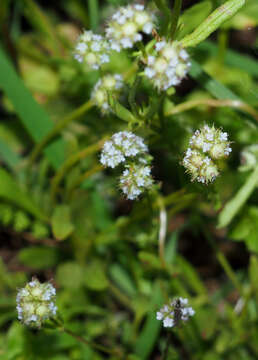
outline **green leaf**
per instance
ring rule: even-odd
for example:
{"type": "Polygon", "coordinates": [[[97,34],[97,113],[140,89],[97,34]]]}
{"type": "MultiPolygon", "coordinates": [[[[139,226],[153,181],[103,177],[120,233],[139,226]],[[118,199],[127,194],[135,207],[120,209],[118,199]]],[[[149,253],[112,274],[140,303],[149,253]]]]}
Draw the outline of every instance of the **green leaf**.
{"type": "Polygon", "coordinates": [[[258,166],[256,166],[256,167],[247,180],[237,193],[232,199],[228,201],[224,208],[219,215],[218,222],[218,228],[226,227],[232,220],[240,210],[241,208],[246,202],[250,196],[253,191],[256,187],[258,183],[258,166]]]}
{"type": "Polygon", "coordinates": [[[225,86],[215,79],[211,77],[208,73],[203,70],[199,63],[192,59],[191,63],[192,65],[190,70],[190,74],[200,85],[202,87],[208,91],[213,96],[218,99],[225,100],[225,99],[230,100],[234,100],[239,101],[242,105],[248,109],[248,113],[241,110],[236,110],[240,113],[243,113],[245,117],[251,120],[257,127],[257,117],[256,110],[254,109],[233,92],[225,86]]]}
{"type": "MultiPolygon", "coordinates": [[[[35,100],[15,71],[11,63],[0,46],[0,66],[1,70],[0,75],[0,86],[8,97],[12,103],[24,126],[35,141],[38,142],[55,126],[45,111],[35,100]]],[[[64,162],[64,142],[60,138],[48,146],[45,150],[45,152],[52,165],[57,168],[64,162]]]]}
{"type": "Polygon", "coordinates": [[[55,208],[51,221],[52,228],[53,232],[54,235],[57,240],[63,240],[67,238],[73,232],[74,228],[74,226],[71,221],[70,216],[70,208],[66,205],[60,205],[55,208]]]}
{"type": "Polygon", "coordinates": [[[249,276],[252,288],[255,291],[256,295],[257,298],[258,294],[258,258],[256,255],[252,255],[250,259],[249,268],[249,276]]]}
{"type": "Polygon", "coordinates": [[[202,68],[197,61],[192,60],[191,63],[190,75],[203,87],[212,95],[216,98],[218,99],[222,99],[241,100],[238,96],[233,93],[232,91],[216,80],[214,79],[202,69],[202,68]]]}
{"type": "MultiPolygon", "coordinates": [[[[257,78],[258,76],[258,70],[257,61],[253,58],[247,55],[244,55],[232,50],[228,49],[227,48],[225,55],[225,63],[230,66],[232,66],[242,70],[253,76],[257,78]]],[[[213,57],[218,55],[218,46],[212,42],[207,40],[197,46],[196,51],[200,50],[201,54],[201,56],[203,52],[208,54],[208,56],[213,57]]]]}
{"type": "Polygon", "coordinates": [[[0,139],[0,156],[9,167],[11,169],[15,170],[16,167],[20,160],[19,156],[13,151],[3,139],[0,139]]]}
{"type": "Polygon", "coordinates": [[[123,267],[118,264],[115,264],[111,266],[110,271],[110,276],[113,281],[128,295],[133,297],[136,293],[136,289],[134,284],[132,280],[127,272],[123,267]]]}
{"type": "Polygon", "coordinates": [[[206,289],[197,272],[191,264],[182,257],[178,255],[176,261],[178,265],[182,272],[183,276],[188,284],[196,293],[200,295],[204,295],[207,293],[206,289]]]}
{"type": "Polygon", "coordinates": [[[258,241],[257,237],[258,229],[258,207],[252,206],[245,211],[243,211],[243,215],[242,216],[238,221],[236,225],[233,228],[229,235],[233,240],[239,241],[243,241],[247,244],[246,245],[250,252],[251,251],[258,252],[258,241]]]}
{"type": "Polygon", "coordinates": [[[84,282],[85,275],[84,270],[84,268],[80,265],[74,262],[67,262],[58,266],[57,273],[57,281],[59,285],[64,287],[65,288],[74,289],[78,289],[84,282]]]}
{"type": "Polygon", "coordinates": [[[59,254],[57,249],[53,247],[37,246],[32,246],[34,247],[26,248],[23,249],[19,252],[18,257],[19,261],[23,264],[33,269],[47,269],[56,265],[59,259],[59,254]]]}
{"type": "Polygon", "coordinates": [[[37,207],[31,199],[29,195],[22,191],[13,179],[5,170],[0,168],[0,198],[3,198],[8,201],[25,210],[37,218],[45,222],[47,219],[46,215],[37,207]]]}
{"type": "Polygon", "coordinates": [[[245,4],[245,0],[229,0],[212,12],[210,16],[203,22],[190,34],[183,38],[181,42],[184,47],[195,46],[207,38],[210,34],[218,29],[225,21],[229,19],[245,4]]]}
{"type": "Polygon", "coordinates": [[[84,273],[84,285],[92,290],[99,291],[105,290],[108,286],[108,280],[106,276],[106,274],[103,267],[103,263],[97,260],[95,260],[86,266],[84,273]]]}
{"type": "Polygon", "coordinates": [[[141,360],[148,359],[154,347],[159,335],[162,324],[160,321],[156,320],[156,312],[160,307],[163,303],[164,300],[162,295],[161,290],[158,284],[155,284],[152,294],[152,308],[148,315],[146,320],[143,326],[143,328],[136,342],[135,347],[135,351],[136,355],[140,356],[141,360]]]}
{"type": "Polygon", "coordinates": [[[212,9],[212,5],[211,1],[207,0],[209,1],[203,1],[194,5],[185,11],[184,12],[179,21],[179,27],[181,26],[182,28],[179,33],[180,39],[191,32],[208,16],[212,9]]]}

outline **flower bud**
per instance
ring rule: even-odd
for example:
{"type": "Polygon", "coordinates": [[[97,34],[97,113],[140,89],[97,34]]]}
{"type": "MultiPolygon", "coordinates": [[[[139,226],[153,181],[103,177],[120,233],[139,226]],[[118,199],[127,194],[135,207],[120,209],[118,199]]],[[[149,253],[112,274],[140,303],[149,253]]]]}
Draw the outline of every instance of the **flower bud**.
{"type": "Polygon", "coordinates": [[[108,63],[110,59],[109,60],[110,47],[108,42],[100,35],[95,34],[91,31],[84,31],[79,37],[75,50],[74,58],[78,60],[78,61],[87,65],[91,68],[96,70],[100,68],[104,63],[108,63]]]}
{"type": "Polygon", "coordinates": [[[57,308],[55,304],[56,291],[54,287],[49,283],[41,283],[34,277],[25,287],[19,290],[16,298],[17,304],[18,319],[26,325],[37,328],[41,327],[43,322],[48,319],[54,317],[56,314],[57,308]]]}
{"type": "Polygon", "coordinates": [[[135,200],[144,190],[148,189],[152,186],[153,182],[151,175],[151,170],[150,166],[148,166],[141,164],[133,164],[127,165],[120,179],[119,185],[122,191],[127,197],[127,199],[131,200],[135,200]]]}
{"type": "Polygon", "coordinates": [[[136,4],[134,5],[129,5],[125,7],[121,7],[116,13],[114,13],[110,21],[106,30],[106,36],[110,41],[110,45],[112,49],[119,52],[123,48],[133,48],[134,43],[142,40],[142,32],[149,35],[154,27],[154,18],[153,14],[144,9],[144,5],[136,4]]]}
{"type": "Polygon", "coordinates": [[[189,57],[187,53],[181,46],[178,42],[168,42],[164,39],[156,43],[155,48],[155,52],[147,57],[147,65],[144,71],[145,76],[149,78],[153,82],[154,86],[161,90],[165,91],[172,86],[177,86],[186,75],[190,67],[189,57]]]}
{"type": "Polygon", "coordinates": [[[91,97],[91,98],[97,107],[98,106],[101,110],[102,114],[104,114],[112,111],[112,110],[109,105],[108,100],[108,96],[109,92],[111,93],[112,97],[113,97],[117,98],[121,92],[121,90],[124,84],[123,82],[123,78],[122,76],[118,74],[112,75],[109,74],[100,79],[96,84],[92,92],[91,97]]]}

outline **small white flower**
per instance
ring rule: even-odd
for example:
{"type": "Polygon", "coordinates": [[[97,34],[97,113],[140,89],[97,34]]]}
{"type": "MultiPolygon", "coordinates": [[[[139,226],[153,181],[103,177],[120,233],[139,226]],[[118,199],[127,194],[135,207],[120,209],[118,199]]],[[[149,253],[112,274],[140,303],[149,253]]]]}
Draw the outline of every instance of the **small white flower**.
{"type": "Polygon", "coordinates": [[[101,78],[96,84],[91,94],[91,98],[97,107],[98,106],[101,110],[102,114],[105,114],[112,111],[112,110],[108,104],[108,94],[111,93],[113,98],[118,98],[121,93],[121,91],[124,86],[123,78],[122,76],[118,74],[112,75],[108,74],[101,78]]]}
{"type": "Polygon", "coordinates": [[[74,58],[80,62],[87,64],[91,68],[95,70],[99,69],[103,63],[109,62],[110,45],[107,40],[106,40],[100,35],[95,34],[91,31],[84,31],[79,37],[77,45],[75,47],[74,58]]]}
{"type": "Polygon", "coordinates": [[[181,81],[186,75],[189,69],[190,64],[188,60],[188,56],[185,50],[181,47],[180,43],[176,42],[167,42],[166,40],[162,40],[155,44],[155,50],[156,50],[153,54],[148,56],[147,63],[147,68],[148,70],[143,73],[150,78],[154,85],[159,90],[166,91],[169,87],[178,85],[181,81]]]}
{"type": "Polygon", "coordinates": [[[146,145],[144,144],[143,139],[137,136],[130,132],[124,131],[116,133],[112,136],[110,141],[105,142],[102,151],[100,161],[104,166],[107,166],[112,168],[116,167],[119,163],[125,162],[126,158],[131,157],[135,157],[136,155],[143,154],[147,153],[148,149],[146,145]]]}
{"type": "Polygon", "coordinates": [[[144,72],[147,77],[151,79],[156,74],[155,70],[149,67],[145,68],[144,72]]]}
{"type": "Polygon", "coordinates": [[[41,283],[36,279],[35,278],[25,286],[26,287],[19,290],[16,298],[17,304],[18,319],[26,325],[34,327],[41,327],[42,323],[46,320],[56,315],[57,309],[55,303],[55,299],[56,291],[52,284],[48,283],[41,283]]]}
{"type": "Polygon", "coordinates": [[[204,125],[200,130],[196,130],[194,134],[190,140],[190,148],[188,148],[186,152],[182,163],[186,169],[186,171],[192,176],[192,181],[196,180],[202,183],[208,183],[214,181],[219,174],[219,170],[216,161],[220,159],[224,158],[228,156],[232,150],[230,146],[230,142],[228,140],[228,134],[220,129],[216,129],[215,127],[209,127],[208,125],[204,125]]]}
{"type": "Polygon", "coordinates": [[[166,327],[173,327],[174,323],[174,320],[172,318],[166,317],[163,321],[163,326],[166,327]]]}
{"type": "Polygon", "coordinates": [[[186,321],[190,318],[189,317],[194,315],[195,313],[192,307],[187,307],[188,301],[188,299],[180,297],[175,299],[168,304],[162,307],[156,314],[156,319],[159,320],[163,321],[163,326],[166,327],[172,327],[177,325],[181,321],[186,321]]]}
{"type": "Polygon", "coordinates": [[[120,178],[120,187],[123,192],[129,200],[135,200],[144,190],[148,189],[152,186],[153,182],[151,175],[151,170],[149,166],[134,164],[128,165],[126,169],[120,178]]]}
{"type": "Polygon", "coordinates": [[[162,320],[163,319],[163,315],[162,312],[157,312],[156,315],[156,319],[158,320],[162,320]]]}
{"type": "Polygon", "coordinates": [[[142,40],[142,32],[150,34],[154,26],[152,13],[145,10],[143,5],[138,4],[134,5],[129,5],[125,7],[122,7],[112,16],[107,28],[106,29],[106,36],[110,41],[110,45],[112,49],[119,52],[123,48],[133,48],[134,43],[142,40]]]}

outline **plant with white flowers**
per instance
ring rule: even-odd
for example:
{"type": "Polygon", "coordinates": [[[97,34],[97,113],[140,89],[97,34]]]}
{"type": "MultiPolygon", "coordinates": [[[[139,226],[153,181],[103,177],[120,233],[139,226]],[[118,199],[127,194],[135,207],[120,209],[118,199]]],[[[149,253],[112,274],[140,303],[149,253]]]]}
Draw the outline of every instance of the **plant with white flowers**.
{"type": "Polygon", "coordinates": [[[19,290],[17,296],[16,300],[17,304],[18,319],[26,325],[33,327],[40,328],[45,320],[55,317],[57,310],[55,303],[56,297],[56,291],[52,284],[48,283],[40,283],[37,278],[33,278],[25,287],[19,290]]]}
{"type": "Polygon", "coordinates": [[[140,33],[150,34],[154,28],[154,21],[155,19],[153,14],[145,9],[143,5],[136,4],[134,5],[129,5],[125,7],[121,7],[116,13],[114,13],[106,29],[106,36],[110,41],[110,45],[112,49],[119,52],[123,48],[132,48],[135,43],[142,40],[142,34],[140,33]]]}
{"type": "Polygon", "coordinates": [[[96,70],[100,68],[103,64],[108,63],[110,59],[109,54],[110,56],[110,46],[108,41],[100,35],[95,34],[91,31],[84,31],[79,37],[75,49],[74,54],[74,58],[80,62],[86,64],[91,68],[96,70]]]}
{"type": "Polygon", "coordinates": [[[164,327],[172,327],[177,326],[181,321],[185,322],[189,320],[189,317],[192,317],[195,313],[195,312],[192,307],[188,306],[188,300],[189,299],[180,297],[172,301],[168,304],[163,306],[156,314],[156,319],[162,321],[164,327]]]}
{"type": "Polygon", "coordinates": [[[230,142],[228,140],[228,134],[220,129],[216,129],[214,126],[210,127],[208,125],[204,125],[200,130],[196,130],[194,134],[191,138],[189,144],[190,145],[186,152],[182,163],[186,170],[186,172],[190,174],[193,181],[197,180],[198,182],[205,183],[213,182],[219,174],[218,160],[225,158],[227,158],[232,150],[230,146],[230,142]]]}
{"type": "Polygon", "coordinates": [[[129,200],[135,200],[145,189],[150,189],[153,184],[153,180],[151,176],[151,168],[149,165],[151,158],[148,154],[148,148],[145,144],[142,138],[128,131],[123,131],[114,134],[111,139],[105,142],[101,154],[100,161],[104,166],[114,168],[123,162],[125,165],[125,169],[120,177],[119,186],[129,200]]]}
{"type": "Polygon", "coordinates": [[[153,180],[151,176],[151,170],[150,166],[145,165],[141,164],[136,164],[132,163],[131,165],[126,165],[126,168],[123,172],[120,178],[119,185],[122,191],[127,197],[130,200],[135,200],[145,190],[150,188],[153,184],[153,180]]]}
{"type": "Polygon", "coordinates": [[[145,59],[142,60],[146,65],[144,72],[144,75],[151,80],[153,84],[159,91],[161,90],[165,91],[172,86],[178,85],[186,75],[191,65],[188,53],[182,47],[179,42],[169,42],[163,39],[155,44],[155,50],[145,59]]]}
{"type": "Polygon", "coordinates": [[[110,140],[105,142],[102,151],[100,161],[103,165],[109,167],[114,168],[121,163],[125,162],[127,158],[135,157],[135,156],[149,152],[148,151],[148,147],[144,143],[142,138],[130,132],[126,131],[122,131],[114,134],[110,140]]]}
{"type": "Polygon", "coordinates": [[[99,107],[103,115],[112,111],[111,107],[109,106],[108,99],[109,93],[112,94],[113,99],[114,98],[118,98],[124,85],[123,79],[122,75],[118,74],[110,74],[103,76],[96,84],[91,94],[91,98],[95,105],[99,107]]]}

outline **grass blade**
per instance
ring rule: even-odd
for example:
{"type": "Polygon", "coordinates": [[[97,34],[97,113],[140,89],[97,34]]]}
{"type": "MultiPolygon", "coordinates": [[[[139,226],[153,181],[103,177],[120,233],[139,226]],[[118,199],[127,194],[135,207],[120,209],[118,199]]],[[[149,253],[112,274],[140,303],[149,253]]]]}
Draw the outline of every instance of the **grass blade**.
{"type": "Polygon", "coordinates": [[[15,170],[16,167],[20,161],[20,159],[18,155],[14,152],[13,151],[1,138],[0,140],[0,158],[2,158],[7,165],[8,165],[10,169],[15,170]]]}
{"type": "Polygon", "coordinates": [[[237,193],[226,205],[219,215],[218,227],[221,228],[227,226],[232,220],[236,215],[248,199],[258,184],[258,166],[256,166],[256,167],[247,180],[237,193]]]}
{"type": "MultiPolygon", "coordinates": [[[[247,104],[239,97],[233,92],[225,86],[213,78],[207,73],[204,71],[199,63],[194,60],[192,60],[192,65],[190,70],[190,74],[192,78],[193,78],[204,88],[213,96],[218,99],[236,100],[249,109],[249,113],[250,113],[250,109],[255,115],[256,111],[251,106],[247,104]]],[[[251,120],[257,125],[257,123],[256,119],[252,116],[245,113],[245,117],[247,117],[251,120]]]]}
{"type": "MultiPolygon", "coordinates": [[[[227,65],[235,67],[242,70],[255,77],[258,77],[258,68],[257,61],[251,57],[247,55],[243,55],[238,53],[235,51],[231,50],[227,50],[225,54],[225,62],[227,65]]],[[[207,40],[200,44],[196,47],[197,52],[200,51],[200,53],[207,53],[208,56],[217,56],[218,52],[218,46],[210,41],[207,40]]]]}
{"type": "MultiPolygon", "coordinates": [[[[4,91],[9,99],[12,103],[24,126],[27,130],[35,142],[39,142],[43,137],[53,129],[54,124],[45,111],[34,99],[31,94],[17,74],[9,59],[8,59],[1,46],[0,47],[0,66],[1,70],[0,75],[0,86],[4,91]]],[[[52,165],[57,168],[63,163],[64,157],[64,141],[60,139],[48,146],[45,150],[45,152],[52,165]]]]}
{"type": "Polygon", "coordinates": [[[159,286],[157,283],[153,290],[153,295],[152,299],[153,307],[148,315],[142,331],[137,341],[136,340],[135,353],[143,360],[148,359],[154,347],[161,329],[162,323],[156,320],[155,309],[158,309],[163,303],[163,297],[159,286]]]}

